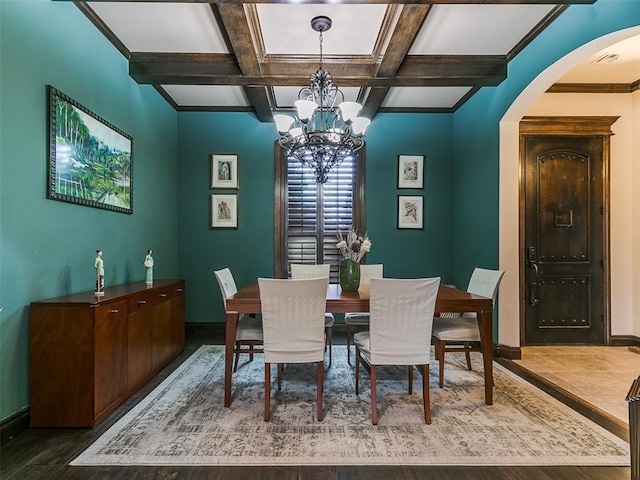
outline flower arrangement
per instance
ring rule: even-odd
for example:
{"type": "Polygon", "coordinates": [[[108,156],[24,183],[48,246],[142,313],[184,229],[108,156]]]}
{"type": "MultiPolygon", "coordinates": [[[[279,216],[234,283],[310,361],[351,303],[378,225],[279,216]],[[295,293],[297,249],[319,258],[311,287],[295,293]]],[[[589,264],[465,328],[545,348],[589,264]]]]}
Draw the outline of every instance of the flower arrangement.
{"type": "Polygon", "coordinates": [[[366,234],[363,236],[358,234],[356,230],[352,227],[350,227],[345,239],[340,231],[338,234],[339,241],[336,245],[344,258],[349,258],[359,263],[365,254],[371,250],[372,243],[366,234]]]}

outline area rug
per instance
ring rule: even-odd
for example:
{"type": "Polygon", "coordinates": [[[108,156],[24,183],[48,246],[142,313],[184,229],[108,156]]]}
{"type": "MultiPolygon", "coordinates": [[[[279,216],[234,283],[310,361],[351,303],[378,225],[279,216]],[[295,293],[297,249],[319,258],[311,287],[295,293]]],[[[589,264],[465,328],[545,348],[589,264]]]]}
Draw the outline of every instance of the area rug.
{"type": "Polygon", "coordinates": [[[224,346],[202,346],[151,393],[117,422],[70,465],[393,465],[606,465],[626,466],[630,464],[629,445],[495,363],[494,406],[485,405],[481,358],[474,357],[475,370],[469,371],[451,354],[446,367],[444,389],[437,387],[437,362],[431,361],[431,391],[432,425],[423,422],[421,376],[416,372],[414,394],[407,394],[406,368],[387,367],[379,371],[379,425],[373,426],[370,421],[370,384],[366,372],[362,372],[361,395],[354,395],[354,368],[347,364],[345,346],[333,347],[333,365],[325,370],[324,421],[316,421],[315,365],[286,365],[282,390],[277,392],[273,381],[271,423],[263,420],[263,394],[264,362],[259,354],[253,362],[243,361],[233,379],[233,399],[231,407],[223,408],[224,346]]]}

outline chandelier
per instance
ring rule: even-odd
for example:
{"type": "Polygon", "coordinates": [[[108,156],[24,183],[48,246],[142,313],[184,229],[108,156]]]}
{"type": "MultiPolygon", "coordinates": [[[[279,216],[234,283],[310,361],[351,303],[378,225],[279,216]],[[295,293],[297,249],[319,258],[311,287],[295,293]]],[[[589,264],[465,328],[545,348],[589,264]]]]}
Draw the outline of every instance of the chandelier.
{"type": "Polygon", "coordinates": [[[319,32],[320,54],[319,68],[310,77],[310,85],[301,89],[295,104],[297,112],[295,117],[279,114],[273,117],[280,136],[278,142],[283,147],[288,158],[294,158],[303,164],[313,168],[317,183],[326,183],[332,168],[339,165],[346,159],[352,159],[357,156],[356,152],[362,148],[364,144],[362,137],[370,122],[367,118],[357,116],[362,107],[359,103],[344,101],[344,94],[332,80],[331,74],[323,69],[322,60],[322,52],[323,33],[331,28],[332,20],[325,16],[316,16],[311,21],[311,26],[314,31],[319,32]]]}

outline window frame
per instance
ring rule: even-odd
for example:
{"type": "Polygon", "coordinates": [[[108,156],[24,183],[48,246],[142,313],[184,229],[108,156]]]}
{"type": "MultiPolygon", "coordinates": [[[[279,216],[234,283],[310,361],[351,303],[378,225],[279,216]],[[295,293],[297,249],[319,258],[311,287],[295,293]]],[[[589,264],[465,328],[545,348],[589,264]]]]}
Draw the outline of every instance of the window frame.
{"type": "MultiPolygon", "coordinates": [[[[275,278],[288,278],[287,251],[287,243],[288,233],[287,229],[288,195],[288,162],[284,150],[279,143],[274,141],[274,161],[275,217],[275,278]]],[[[353,181],[352,216],[352,223],[358,232],[365,232],[365,218],[366,144],[357,153],[356,169],[353,181]]],[[[337,266],[332,269],[337,270],[337,266]]]]}

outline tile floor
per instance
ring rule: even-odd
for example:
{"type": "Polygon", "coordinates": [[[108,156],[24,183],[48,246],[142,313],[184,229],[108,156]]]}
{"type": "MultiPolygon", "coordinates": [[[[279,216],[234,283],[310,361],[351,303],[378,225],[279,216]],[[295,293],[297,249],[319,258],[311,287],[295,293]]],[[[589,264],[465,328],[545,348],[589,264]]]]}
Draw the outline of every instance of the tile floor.
{"type": "Polygon", "coordinates": [[[628,429],[628,404],[625,399],[633,382],[640,374],[640,355],[627,347],[545,346],[522,347],[522,359],[514,362],[563,389],[579,397],[597,408],[622,421],[628,429]]]}

